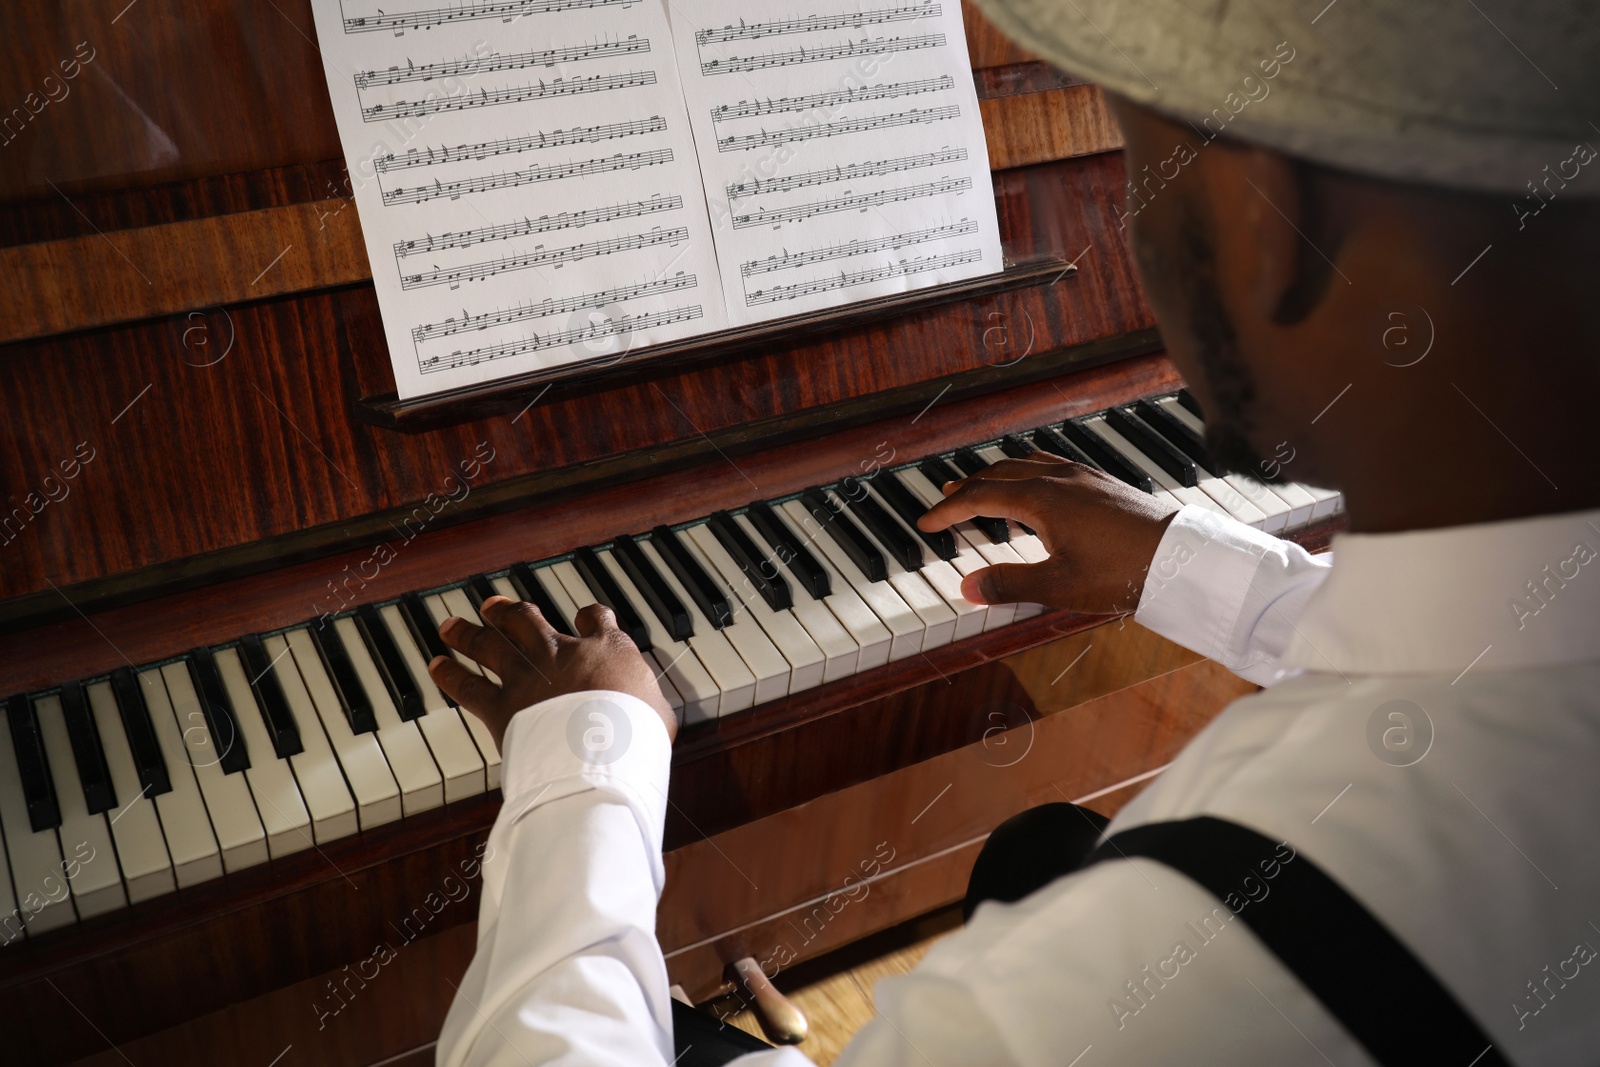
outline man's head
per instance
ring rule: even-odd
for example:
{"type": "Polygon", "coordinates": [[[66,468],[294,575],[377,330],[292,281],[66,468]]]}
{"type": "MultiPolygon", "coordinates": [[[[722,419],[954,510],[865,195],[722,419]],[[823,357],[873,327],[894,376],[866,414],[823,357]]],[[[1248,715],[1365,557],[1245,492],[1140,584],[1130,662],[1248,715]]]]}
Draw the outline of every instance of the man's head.
{"type": "Polygon", "coordinates": [[[1570,6],[1550,0],[1529,5],[1550,24],[1537,31],[1518,21],[1562,87],[1558,94],[1510,48],[1508,60],[1490,49],[1502,36],[1436,6],[1377,0],[1341,5],[1319,21],[1280,0],[1150,0],[1136,5],[1107,0],[991,0],[983,5],[1025,45],[1108,86],[1126,138],[1126,225],[1171,357],[1207,412],[1213,452],[1237,471],[1341,488],[1357,530],[1405,529],[1575,509],[1600,503],[1600,435],[1583,433],[1600,373],[1600,132],[1574,117],[1590,102],[1600,122],[1600,75],[1583,50],[1600,32],[1592,15],[1575,28],[1559,18],[1570,6]],[[1434,36],[1404,39],[1408,18],[1434,26],[1434,36]]]}

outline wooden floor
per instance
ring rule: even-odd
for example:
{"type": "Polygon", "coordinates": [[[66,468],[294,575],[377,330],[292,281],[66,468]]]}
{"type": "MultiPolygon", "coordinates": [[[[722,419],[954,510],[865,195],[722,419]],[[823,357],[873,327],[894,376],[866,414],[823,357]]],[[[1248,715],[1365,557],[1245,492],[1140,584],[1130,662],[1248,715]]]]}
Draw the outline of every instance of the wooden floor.
{"type": "MultiPolygon", "coordinates": [[[[773,982],[806,1016],[809,1024],[808,1038],[797,1047],[821,1067],[829,1067],[859,1029],[875,1015],[872,991],[881,978],[908,973],[920,962],[935,942],[961,927],[960,907],[951,907],[910,922],[778,975],[773,982]]],[[[749,1008],[726,1015],[727,1021],[766,1041],[754,1012],[749,1008]]],[[[738,1005],[730,999],[726,1004],[715,1001],[701,1008],[717,1016],[738,1005]]]]}

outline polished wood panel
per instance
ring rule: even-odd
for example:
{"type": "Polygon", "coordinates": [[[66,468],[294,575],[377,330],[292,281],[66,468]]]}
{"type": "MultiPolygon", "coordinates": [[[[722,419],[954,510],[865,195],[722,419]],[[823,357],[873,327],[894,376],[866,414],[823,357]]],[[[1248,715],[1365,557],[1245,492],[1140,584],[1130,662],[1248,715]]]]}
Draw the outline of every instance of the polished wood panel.
{"type": "Polygon", "coordinates": [[[1122,135],[1106,106],[1103,90],[1098,85],[1082,84],[1053,90],[980,101],[992,168],[999,170],[1121,149],[1122,135]]]}
{"type": "Polygon", "coordinates": [[[459,466],[483,441],[496,457],[476,484],[495,487],[435,516],[439,525],[600,474],[635,477],[666,462],[738,459],[757,443],[751,428],[791,440],[822,418],[831,430],[900,412],[915,414],[951,385],[969,396],[1086,361],[1150,349],[1152,323],[1113,212],[1123,202],[1120,158],[1109,153],[1001,174],[996,186],[1003,231],[1016,255],[1061,255],[1078,262],[1079,275],[1058,285],[1020,290],[819,339],[796,339],[743,355],[737,362],[595,390],[554,388],[525,412],[403,437],[351,421],[348,407],[356,398],[394,389],[374,293],[366,286],[254,303],[0,348],[0,395],[8,431],[0,440],[9,512],[0,515],[0,596],[9,619],[71,612],[55,589],[80,606],[103,594],[81,584],[116,577],[123,597],[182,581],[214,581],[225,571],[385,537],[431,493],[449,492],[459,466]],[[45,482],[81,441],[97,452],[61,500],[48,503],[45,482]],[[15,512],[36,491],[37,514],[15,512]]]}
{"type": "Polygon", "coordinates": [[[167,315],[370,280],[371,273],[355,211],[340,198],[0,249],[0,273],[17,282],[0,289],[0,343],[167,315]]]}

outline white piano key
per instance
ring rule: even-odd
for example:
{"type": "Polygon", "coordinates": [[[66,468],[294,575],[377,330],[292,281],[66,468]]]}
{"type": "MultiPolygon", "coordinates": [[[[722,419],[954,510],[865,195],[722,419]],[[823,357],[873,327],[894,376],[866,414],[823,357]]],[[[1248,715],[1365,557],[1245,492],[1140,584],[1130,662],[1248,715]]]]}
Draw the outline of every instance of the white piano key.
{"type": "Polygon", "coordinates": [[[278,858],[313,846],[311,819],[289,763],[277,755],[237,650],[229,648],[214,651],[214,658],[250,757],[250,767],[242,773],[255,799],[257,813],[264,829],[271,858],[278,858]]]}
{"type": "Polygon", "coordinates": [[[597,555],[627,597],[642,609],[640,613],[649,633],[652,646],[651,656],[657,664],[658,681],[670,682],[679,696],[682,723],[705,721],[716,717],[721,695],[720,690],[688,643],[674,640],[609,550],[601,550],[597,555]]]}
{"type": "MultiPolygon", "coordinates": [[[[290,649],[295,671],[303,682],[354,798],[359,827],[365,830],[400,819],[402,814],[401,792],[376,733],[354,733],[308,629],[302,628],[263,641],[268,653],[276,658],[284,646],[290,649]]],[[[288,660],[278,660],[281,666],[288,660]]]]}
{"type": "MultiPolygon", "coordinates": [[[[1049,557],[1049,552],[1036,534],[1030,534],[1023,530],[1017,522],[1009,521],[1012,535],[1010,544],[1014,551],[1027,563],[1037,563],[1046,561],[1049,557]]],[[[992,464],[1008,458],[999,446],[987,446],[977,450],[979,456],[992,464]]]]}
{"type": "Polygon", "coordinates": [[[822,600],[824,605],[855,642],[859,650],[856,671],[863,671],[887,664],[895,636],[837,568],[821,545],[816,543],[808,529],[787,511],[788,505],[777,505],[772,508],[779,521],[785,524],[796,538],[810,545],[813,555],[830,577],[830,594],[822,600]]]}
{"type": "Polygon", "coordinates": [[[889,583],[869,581],[798,500],[791,500],[780,506],[786,515],[813,545],[891,634],[889,662],[918,654],[922,647],[925,627],[923,620],[889,583]]]}
{"type": "Polygon", "coordinates": [[[179,723],[161,671],[153,668],[136,673],[168,775],[170,791],[153,798],[179,889],[221,876],[223,872],[222,854],[208,815],[198,781],[191,766],[179,723]]]}
{"type": "MultiPolygon", "coordinates": [[[[722,694],[716,712],[719,717],[751,708],[757,701],[757,679],[722,631],[715,629],[672,572],[649,539],[638,540],[641,550],[690,613],[694,631],[687,643],[722,694]]],[[[564,586],[579,577],[571,564],[559,564],[551,570],[563,568],[559,584],[564,586]]]]}
{"type": "MultiPolygon", "coordinates": [[[[1006,544],[995,544],[971,522],[962,522],[950,528],[957,547],[957,556],[950,563],[962,578],[997,563],[1021,563],[1022,559],[1006,544]]],[[[943,493],[917,468],[908,468],[897,472],[902,481],[922,502],[930,507],[943,499],[943,493]]],[[[1012,623],[1017,615],[1018,604],[997,604],[988,606],[985,613],[984,630],[991,630],[1012,623]]]]}
{"type": "MultiPolygon", "coordinates": [[[[162,666],[161,671],[171,702],[170,709],[181,732],[185,747],[184,758],[193,770],[205,803],[207,814],[221,848],[224,871],[231,873],[267,860],[269,853],[266,834],[244,772],[228,774],[221,769],[218,754],[186,664],[179,662],[162,666]]],[[[251,749],[247,738],[245,744],[252,760],[261,758],[261,754],[251,749]]]]}
{"type": "Polygon", "coordinates": [[[423,737],[415,722],[402,720],[352,618],[345,617],[334,620],[334,624],[372,708],[377,727],[376,736],[400,789],[403,814],[409,816],[444,804],[443,778],[423,737]]]}
{"type": "Polygon", "coordinates": [[[3,829],[9,868],[15,892],[17,912],[0,918],[4,925],[3,937],[14,940],[15,924],[18,920],[28,932],[37,934],[74,923],[77,919],[64,866],[56,828],[33,832],[28,815],[6,709],[0,705],[0,759],[0,825],[3,829]]]}
{"type": "MultiPolygon", "coordinates": [[[[860,647],[825,602],[812,596],[791,573],[785,570],[793,591],[792,614],[808,634],[824,657],[823,682],[831,681],[856,673],[859,668],[860,647]]],[[[733,517],[757,546],[771,558],[777,559],[777,550],[743,514],[733,517]]]]}
{"type": "Polygon", "coordinates": [[[1147,474],[1151,479],[1157,499],[1171,502],[1175,505],[1195,505],[1225,516],[1227,511],[1198,488],[1181,486],[1152,460],[1147,457],[1108,424],[1104,416],[1095,416],[1084,420],[1082,424],[1092,433],[1096,434],[1138,469],[1147,474]]]}
{"type": "MultiPolygon", "coordinates": [[[[1276,481],[1264,482],[1246,475],[1228,474],[1222,479],[1244,496],[1268,511],[1257,495],[1264,491],[1287,506],[1289,510],[1282,529],[1291,530],[1310,521],[1316,500],[1303,489],[1290,483],[1276,481]]],[[[1175,396],[1162,398],[1155,401],[1160,407],[1202,437],[1205,432],[1204,424],[1183,406],[1175,396]]]]}
{"type": "Polygon", "coordinates": [[[1314,502],[1312,517],[1313,521],[1333,516],[1343,511],[1344,506],[1342,495],[1338,491],[1324,489],[1300,483],[1294,484],[1313,498],[1314,502]]]}
{"type": "Polygon", "coordinates": [[[1197,504],[1217,513],[1224,514],[1257,528],[1265,528],[1268,518],[1263,511],[1225,483],[1197,467],[1198,483],[1196,487],[1183,487],[1102,418],[1088,420],[1093,430],[1129,459],[1137,464],[1182,504],[1197,504]]]}
{"type": "MultiPolygon", "coordinates": [[[[988,606],[973,603],[965,598],[961,591],[962,572],[950,561],[941,559],[921,539],[917,531],[898,514],[878,492],[872,482],[865,482],[884,510],[897,525],[922,548],[924,565],[917,573],[933,588],[956,615],[956,626],[953,640],[963,640],[991,628],[988,606]]],[[[981,568],[981,559],[960,534],[950,531],[958,550],[957,559],[961,561],[963,550],[967,553],[966,562],[975,569],[981,568]]],[[[1003,606],[1000,614],[1014,616],[1014,609],[1008,613],[1003,606]]],[[[908,473],[921,474],[913,470],[897,472],[903,476],[908,473]]]]}
{"type": "Polygon", "coordinates": [[[154,799],[146,795],[135,765],[112,688],[107,681],[86,686],[87,699],[92,710],[119,805],[117,809],[109,813],[109,824],[129,902],[135,904],[176,889],[175,877],[154,799]]]}
{"type": "Polygon", "coordinates": [[[26,925],[14,893],[9,861],[3,843],[3,820],[0,820],[0,948],[13,943],[20,943],[25,937],[26,925]]]}
{"type": "Polygon", "coordinates": [[[34,702],[61,818],[57,831],[64,861],[73,864],[68,882],[80,920],[127,906],[127,902],[106,815],[89,813],[59,698],[50,695],[34,702]]]}
{"type": "Polygon", "coordinates": [[[486,791],[486,779],[484,761],[457,709],[450,706],[427,672],[425,655],[417,646],[397,605],[392,604],[380,609],[380,614],[422,697],[426,713],[414,721],[426,741],[444,780],[445,803],[450,803],[486,791]]]}
{"type": "Polygon", "coordinates": [[[263,645],[299,733],[303,750],[288,760],[310,816],[313,838],[318,845],[357,832],[359,825],[356,803],[316,710],[314,702],[297,667],[288,643],[281,637],[263,639],[263,645]]]}
{"type": "MultiPolygon", "coordinates": [[[[463,709],[460,714],[485,763],[487,789],[499,789],[502,779],[502,757],[487,726],[475,715],[463,709]]],[[[481,620],[463,591],[458,589],[449,591],[453,598],[447,601],[444,595],[433,595],[423,599],[436,626],[448,617],[457,616],[481,626],[481,620]]],[[[450,655],[474,673],[486,674],[497,685],[500,680],[490,672],[485,672],[471,659],[452,650],[450,655]]],[[[517,599],[514,589],[506,579],[496,579],[496,590],[510,599],[517,599]]]]}
{"type": "MultiPolygon", "coordinates": [[[[787,692],[797,692],[822,684],[826,657],[790,609],[775,612],[746,577],[707,525],[690,526],[683,531],[699,551],[703,565],[709,563],[709,572],[720,577],[725,586],[730,589],[791,668],[787,692]]],[[[792,576],[784,573],[791,590],[791,600],[810,596],[804,590],[796,588],[792,576]]]]}
{"type": "MultiPolygon", "coordinates": [[[[877,544],[885,559],[888,583],[918,617],[924,627],[919,651],[925,652],[954,640],[958,618],[956,612],[920,573],[906,570],[863,524],[858,523],[872,542],[877,544]]],[[[823,491],[834,506],[849,513],[844,499],[831,489],[823,491]]]]}
{"type": "MultiPolygon", "coordinates": [[[[737,591],[725,590],[733,613],[733,620],[721,631],[756,678],[755,703],[760,704],[789,694],[792,677],[790,664],[752,615],[737,591]]],[[[683,531],[680,539],[688,552],[692,553],[705,572],[726,587],[726,582],[718,577],[719,570],[702,551],[690,528],[683,531]]]]}

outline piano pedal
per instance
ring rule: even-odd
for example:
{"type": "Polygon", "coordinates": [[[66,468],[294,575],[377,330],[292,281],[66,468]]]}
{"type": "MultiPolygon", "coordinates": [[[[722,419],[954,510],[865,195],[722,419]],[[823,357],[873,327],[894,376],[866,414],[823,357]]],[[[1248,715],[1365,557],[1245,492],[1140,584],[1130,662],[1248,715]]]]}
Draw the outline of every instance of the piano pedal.
{"type": "Polygon", "coordinates": [[[743,983],[753,997],[757,1015],[767,1036],[777,1045],[796,1045],[806,1038],[809,1029],[805,1014],[773,986],[752,957],[745,957],[733,963],[732,968],[739,981],[743,983]]]}

